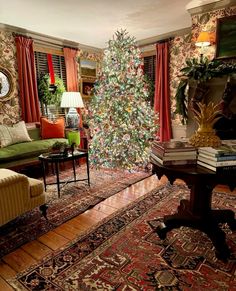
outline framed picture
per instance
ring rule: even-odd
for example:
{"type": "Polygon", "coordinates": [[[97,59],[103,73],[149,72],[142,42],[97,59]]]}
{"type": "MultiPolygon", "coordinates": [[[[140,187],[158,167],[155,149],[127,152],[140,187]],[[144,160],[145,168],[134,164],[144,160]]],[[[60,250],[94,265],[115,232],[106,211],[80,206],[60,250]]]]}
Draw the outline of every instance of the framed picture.
{"type": "Polygon", "coordinates": [[[85,59],[81,59],[80,61],[80,65],[81,75],[83,77],[92,77],[96,78],[97,72],[97,62],[92,60],[85,59]]]}
{"type": "Polygon", "coordinates": [[[231,16],[217,19],[216,43],[216,53],[215,57],[216,59],[227,58],[235,58],[236,56],[236,15],[231,16]]]}
{"type": "Polygon", "coordinates": [[[94,85],[95,81],[94,79],[82,78],[81,83],[81,93],[83,98],[88,98],[88,99],[92,97],[94,94],[94,85]]]}

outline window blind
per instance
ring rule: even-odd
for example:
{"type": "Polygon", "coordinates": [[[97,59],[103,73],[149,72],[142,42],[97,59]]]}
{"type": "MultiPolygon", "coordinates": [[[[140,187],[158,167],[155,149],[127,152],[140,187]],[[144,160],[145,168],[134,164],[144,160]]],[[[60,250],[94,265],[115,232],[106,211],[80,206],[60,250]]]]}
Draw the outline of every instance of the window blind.
{"type": "Polygon", "coordinates": [[[156,71],[155,73],[156,63],[156,55],[151,55],[153,56],[148,56],[144,57],[144,73],[148,78],[151,84],[151,86],[150,91],[151,89],[150,96],[150,103],[153,108],[154,102],[155,84],[155,79],[156,71]]]}
{"type": "MultiPolygon", "coordinates": [[[[37,80],[39,81],[40,78],[46,74],[50,73],[49,72],[49,70],[47,60],[47,54],[42,52],[39,52],[35,51],[34,53],[35,57],[35,61],[37,80]]],[[[66,88],[66,74],[65,61],[64,56],[56,55],[52,55],[52,59],[54,70],[55,75],[62,79],[65,86],[66,88]]]]}
{"type": "Polygon", "coordinates": [[[149,78],[153,83],[154,85],[155,83],[155,74],[156,60],[156,56],[154,55],[152,56],[150,56],[144,57],[144,72],[149,78]]]}

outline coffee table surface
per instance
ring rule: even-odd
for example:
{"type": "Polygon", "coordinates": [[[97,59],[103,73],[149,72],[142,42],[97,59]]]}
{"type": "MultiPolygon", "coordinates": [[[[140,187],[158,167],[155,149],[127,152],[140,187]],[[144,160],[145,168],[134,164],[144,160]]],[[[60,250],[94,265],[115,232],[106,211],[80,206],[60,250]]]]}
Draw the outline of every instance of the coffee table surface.
{"type": "Polygon", "coordinates": [[[60,154],[48,153],[41,154],[39,157],[40,160],[57,161],[64,161],[71,160],[75,159],[79,157],[84,157],[88,156],[88,152],[86,151],[80,151],[76,150],[72,153],[68,153],[67,155],[60,154]]]}

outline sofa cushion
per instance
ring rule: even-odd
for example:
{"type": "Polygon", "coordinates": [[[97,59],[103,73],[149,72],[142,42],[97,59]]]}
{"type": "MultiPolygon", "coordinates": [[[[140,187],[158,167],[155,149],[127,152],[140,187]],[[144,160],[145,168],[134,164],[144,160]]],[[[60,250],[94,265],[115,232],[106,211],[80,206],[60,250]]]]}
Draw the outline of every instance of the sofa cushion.
{"type": "Polygon", "coordinates": [[[29,129],[27,128],[28,133],[31,139],[34,140],[39,140],[41,139],[40,132],[40,128],[29,128],[29,129]]]}
{"type": "Polygon", "coordinates": [[[13,144],[23,142],[27,142],[31,141],[31,138],[30,138],[24,121],[20,121],[12,126],[2,125],[0,125],[0,139],[1,147],[5,147],[10,145],[13,144]]]}
{"type": "Polygon", "coordinates": [[[67,142],[68,142],[67,139],[59,138],[60,139],[56,138],[55,139],[35,140],[34,140],[30,142],[24,142],[17,144],[11,145],[7,147],[3,148],[0,149],[0,163],[11,161],[13,161],[27,158],[36,157],[43,153],[48,152],[49,152],[49,150],[56,141],[67,142]]]}
{"type": "Polygon", "coordinates": [[[54,121],[51,121],[46,118],[42,117],[40,121],[41,123],[41,135],[42,139],[57,138],[64,138],[65,136],[65,121],[63,117],[58,119],[54,121]]]}
{"type": "Polygon", "coordinates": [[[44,191],[44,189],[43,182],[39,180],[32,178],[30,178],[28,177],[29,182],[30,186],[30,196],[32,197],[36,197],[41,195],[44,191]]]}

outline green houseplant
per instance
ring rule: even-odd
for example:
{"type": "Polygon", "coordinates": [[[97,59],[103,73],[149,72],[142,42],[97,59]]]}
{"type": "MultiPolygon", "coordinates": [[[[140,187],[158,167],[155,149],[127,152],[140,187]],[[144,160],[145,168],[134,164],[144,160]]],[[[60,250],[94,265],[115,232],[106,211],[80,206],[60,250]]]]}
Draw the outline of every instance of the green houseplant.
{"type": "Polygon", "coordinates": [[[57,76],[55,76],[55,85],[54,90],[51,90],[50,83],[50,76],[47,74],[43,76],[39,81],[38,87],[39,95],[40,102],[47,106],[48,105],[54,105],[58,106],[60,104],[62,93],[66,91],[65,87],[63,83],[62,79],[57,76]]]}
{"type": "Polygon", "coordinates": [[[175,113],[181,114],[182,118],[181,122],[185,125],[188,117],[187,110],[188,110],[187,105],[187,100],[186,89],[188,84],[190,80],[194,80],[197,84],[196,92],[194,97],[196,102],[201,101],[202,97],[206,91],[207,87],[206,82],[213,78],[227,76],[229,76],[236,73],[236,63],[230,62],[224,62],[217,60],[210,60],[206,57],[201,56],[200,59],[194,58],[186,60],[186,66],[179,71],[182,73],[175,97],[176,99],[176,109],[175,113]]]}

